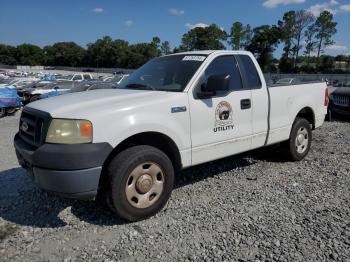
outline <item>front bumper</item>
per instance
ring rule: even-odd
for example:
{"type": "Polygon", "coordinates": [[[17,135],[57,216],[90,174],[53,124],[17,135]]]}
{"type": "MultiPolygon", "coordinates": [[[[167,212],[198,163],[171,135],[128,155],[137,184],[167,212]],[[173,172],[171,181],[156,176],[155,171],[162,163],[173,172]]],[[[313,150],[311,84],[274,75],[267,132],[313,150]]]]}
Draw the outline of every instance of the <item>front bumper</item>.
{"type": "Polygon", "coordinates": [[[85,199],[94,199],[97,193],[103,164],[113,148],[107,143],[81,144],[72,145],[50,144],[44,144],[37,148],[33,147],[22,140],[18,134],[14,137],[14,144],[19,164],[23,167],[29,170],[38,186],[43,189],[49,191],[72,198],[85,199]]]}

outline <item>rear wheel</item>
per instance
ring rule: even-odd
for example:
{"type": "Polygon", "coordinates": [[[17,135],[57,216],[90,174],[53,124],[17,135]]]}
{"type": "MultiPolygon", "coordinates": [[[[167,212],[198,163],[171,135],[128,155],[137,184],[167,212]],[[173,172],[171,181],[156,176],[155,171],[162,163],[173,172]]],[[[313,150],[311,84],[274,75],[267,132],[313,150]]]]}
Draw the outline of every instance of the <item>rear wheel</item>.
{"type": "Polygon", "coordinates": [[[308,153],[310,149],[311,145],[312,135],[310,124],[306,119],[302,118],[296,118],[292,127],[290,138],[285,144],[287,153],[290,160],[295,161],[299,161],[303,159],[308,153]]]}
{"type": "Polygon", "coordinates": [[[0,107],[0,118],[2,118],[6,116],[6,108],[0,107]]]}
{"type": "Polygon", "coordinates": [[[157,213],[165,205],[171,194],[174,183],[174,170],[171,162],[167,155],[156,148],[149,146],[135,146],[124,151],[117,155],[112,161],[108,169],[109,183],[108,196],[107,202],[113,211],[123,218],[130,221],[138,221],[149,217],[157,213]]]}

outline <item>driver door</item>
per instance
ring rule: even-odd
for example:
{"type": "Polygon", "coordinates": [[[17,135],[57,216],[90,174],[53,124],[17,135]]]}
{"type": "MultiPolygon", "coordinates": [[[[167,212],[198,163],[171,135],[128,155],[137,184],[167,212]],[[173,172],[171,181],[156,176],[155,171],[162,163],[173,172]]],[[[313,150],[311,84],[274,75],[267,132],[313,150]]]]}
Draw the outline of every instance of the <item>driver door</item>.
{"type": "Polygon", "coordinates": [[[250,150],[252,145],[252,118],[251,101],[252,97],[251,90],[245,90],[243,87],[241,76],[237,63],[233,55],[224,55],[214,58],[203,73],[189,97],[191,122],[192,156],[192,164],[194,165],[221,158],[234,154],[250,150]],[[206,83],[208,77],[214,75],[230,75],[229,91],[218,91],[215,96],[208,98],[200,99],[197,94],[201,91],[201,86],[206,83]]]}

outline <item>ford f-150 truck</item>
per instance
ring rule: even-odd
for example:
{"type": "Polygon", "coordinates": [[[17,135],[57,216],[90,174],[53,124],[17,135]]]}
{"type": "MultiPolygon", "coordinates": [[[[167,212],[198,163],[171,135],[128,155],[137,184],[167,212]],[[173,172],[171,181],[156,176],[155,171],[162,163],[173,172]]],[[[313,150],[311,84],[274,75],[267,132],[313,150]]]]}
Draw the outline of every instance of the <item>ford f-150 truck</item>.
{"type": "Polygon", "coordinates": [[[20,165],[30,170],[36,182],[41,188],[70,197],[93,200],[98,194],[104,198],[113,211],[126,220],[137,221],[153,215],[163,207],[169,198],[174,184],[174,173],[181,169],[280,142],[292,161],[303,160],[310,148],[313,130],[323,124],[327,110],[328,94],[326,83],[315,83],[267,86],[260,68],[252,53],[241,51],[199,51],[169,55],[151,60],[129,76],[119,89],[101,90],[72,94],[34,102],[24,108],[20,120],[19,131],[13,139],[20,165]]]}

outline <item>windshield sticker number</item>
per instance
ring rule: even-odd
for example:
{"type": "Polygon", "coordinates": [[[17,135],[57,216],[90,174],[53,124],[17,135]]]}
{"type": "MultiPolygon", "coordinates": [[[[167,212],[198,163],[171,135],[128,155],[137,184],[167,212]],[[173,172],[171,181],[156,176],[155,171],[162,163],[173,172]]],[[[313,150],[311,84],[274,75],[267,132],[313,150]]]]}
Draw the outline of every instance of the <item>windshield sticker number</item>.
{"type": "Polygon", "coordinates": [[[202,62],[204,61],[206,57],[204,56],[186,56],[181,60],[184,61],[198,61],[202,62]]]}

